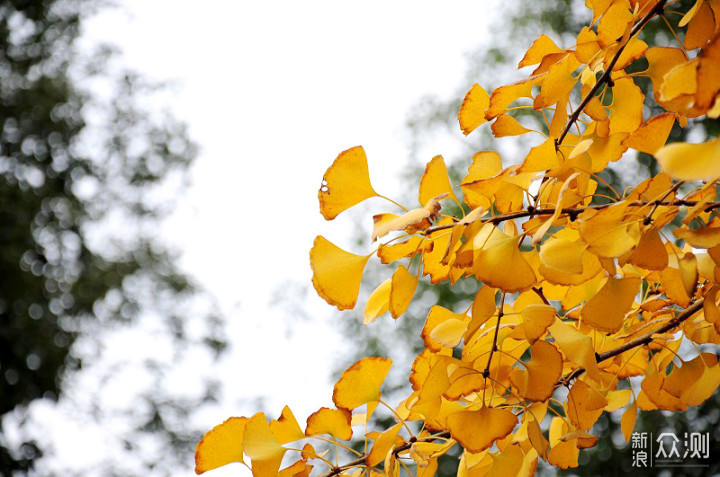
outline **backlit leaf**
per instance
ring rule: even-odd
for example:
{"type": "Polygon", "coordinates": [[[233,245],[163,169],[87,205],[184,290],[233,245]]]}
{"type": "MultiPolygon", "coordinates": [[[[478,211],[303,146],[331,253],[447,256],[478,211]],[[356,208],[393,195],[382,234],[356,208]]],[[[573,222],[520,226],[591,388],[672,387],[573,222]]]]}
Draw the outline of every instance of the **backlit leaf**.
{"type": "Polygon", "coordinates": [[[656,151],[655,155],[662,169],[675,179],[687,181],[700,180],[712,180],[720,177],[720,142],[720,138],[716,138],[707,142],[699,144],[675,143],[665,146],[656,151]]]}
{"type": "Polygon", "coordinates": [[[352,410],[367,403],[379,401],[380,397],[380,388],[392,364],[392,360],[383,358],[369,357],[358,361],[346,370],[335,384],[333,392],[333,401],[337,407],[352,410]]]}
{"type": "Polygon", "coordinates": [[[450,182],[446,166],[442,156],[435,156],[432,160],[427,163],[425,171],[421,179],[419,191],[419,201],[423,206],[436,197],[443,195],[454,200],[457,200],[453,192],[450,182]]]}
{"type": "Polygon", "coordinates": [[[352,309],[356,303],[364,270],[370,255],[366,256],[357,255],[347,252],[336,246],[323,237],[317,236],[310,252],[310,261],[313,272],[312,282],[317,293],[330,304],[336,306],[339,310],[352,309]]]}
{"type": "Polygon", "coordinates": [[[641,279],[633,277],[617,279],[610,276],[604,286],[582,307],[581,316],[584,323],[600,331],[611,333],[617,332],[622,326],[625,313],[630,310],[641,283],[641,279]]]}
{"type": "Polygon", "coordinates": [[[341,153],[326,172],[323,179],[323,184],[318,193],[321,213],[327,221],[334,219],[338,214],[364,200],[378,195],[373,189],[369,179],[367,160],[364,150],[361,146],[356,146],[341,153]]]}
{"type": "Polygon", "coordinates": [[[244,417],[231,417],[223,423],[215,427],[205,434],[197,446],[195,457],[195,472],[199,474],[233,462],[243,462],[243,445],[245,428],[249,419],[244,417]]]}
{"type": "Polygon", "coordinates": [[[458,119],[463,133],[467,135],[477,128],[477,127],[486,122],[485,112],[489,105],[490,95],[480,86],[476,82],[466,94],[464,98],[458,114],[458,119]]]}
{"type": "Polygon", "coordinates": [[[517,422],[517,418],[510,410],[485,407],[475,411],[467,410],[458,412],[450,415],[447,420],[448,428],[452,436],[456,440],[469,452],[478,453],[488,448],[497,440],[506,437],[513,429],[517,422]]]}
{"type": "Polygon", "coordinates": [[[407,270],[404,266],[400,265],[393,275],[391,281],[391,289],[389,299],[389,307],[392,317],[396,319],[403,314],[412,301],[418,282],[418,277],[407,270]]]}
{"type": "Polygon", "coordinates": [[[309,436],[328,434],[341,440],[349,440],[352,438],[351,419],[351,412],[347,409],[332,409],[323,407],[309,416],[307,422],[305,434],[309,436]]]}

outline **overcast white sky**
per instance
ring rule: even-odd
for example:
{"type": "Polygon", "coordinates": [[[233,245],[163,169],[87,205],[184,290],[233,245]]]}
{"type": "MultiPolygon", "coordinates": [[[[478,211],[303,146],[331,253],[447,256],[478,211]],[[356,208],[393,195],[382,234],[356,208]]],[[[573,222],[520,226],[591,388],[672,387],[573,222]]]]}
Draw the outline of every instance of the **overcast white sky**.
{"type": "MultiPolygon", "coordinates": [[[[466,54],[491,32],[488,17],[493,2],[462,0],[447,2],[409,0],[321,1],[250,1],[122,0],[120,8],[104,13],[89,23],[86,37],[91,41],[110,41],[122,48],[126,64],[154,79],[176,81],[171,106],[176,115],[189,124],[191,137],[202,147],[192,171],[192,185],[165,230],[169,240],[182,250],[182,267],[217,298],[228,320],[234,353],[216,372],[229,386],[227,402],[207,418],[211,426],[232,415],[253,412],[237,404],[239,399],[268,395],[267,407],[274,415],[288,402],[301,420],[320,406],[331,404],[330,362],[338,347],[329,320],[343,319],[314,294],[306,304],[311,317],[286,337],[285,310],[270,307],[274,291],[288,280],[310,285],[309,250],[315,235],[321,234],[347,248],[351,222],[342,218],[327,224],[318,212],[317,193],[324,171],[342,150],[362,144],[368,153],[371,177],[379,192],[396,197],[396,174],[406,162],[407,152],[402,130],[408,110],[425,94],[452,95],[464,79],[466,54]]],[[[230,475],[239,471],[232,467],[215,475],[230,475]]]]}

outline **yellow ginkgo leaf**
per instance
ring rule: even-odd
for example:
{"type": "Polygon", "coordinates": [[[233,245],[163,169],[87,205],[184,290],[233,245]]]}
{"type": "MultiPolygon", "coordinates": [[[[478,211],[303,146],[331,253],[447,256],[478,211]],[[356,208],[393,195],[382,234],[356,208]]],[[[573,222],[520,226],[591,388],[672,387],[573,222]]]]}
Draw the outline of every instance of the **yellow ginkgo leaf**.
{"type": "Polygon", "coordinates": [[[372,323],[389,309],[392,279],[387,279],[374,290],[368,298],[364,311],[364,324],[372,323]]]}
{"type": "Polygon", "coordinates": [[[516,100],[522,97],[531,97],[532,90],[533,86],[539,85],[544,79],[544,75],[537,75],[519,81],[514,83],[502,86],[493,90],[490,99],[489,106],[485,112],[485,119],[490,120],[505,112],[507,107],[516,100]]]}
{"type": "Polygon", "coordinates": [[[626,30],[632,25],[634,18],[632,13],[629,8],[629,2],[626,0],[614,0],[603,14],[598,24],[598,39],[601,45],[607,46],[614,42],[625,34],[626,30]]]}
{"type": "Polygon", "coordinates": [[[656,227],[649,227],[642,235],[636,248],[628,258],[628,262],[640,267],[650,270],[664,270],[668,265],[668,255],[664,244],[656,227]]]}
{"type": "Polygon", "coordinates": [[[393,275],[391,281],[391,287],[389,299],[389,309],[392,317],[396,319],[403,314],[413,299],[418,282],[418,277],[407,270],[404,266],[400,265],[393,275]]]}
{"type": "Polygon", "coordinates": [[[551,448],[548,454],[548,462],[553,465],[565,469],[569,467],[574,467],[578,466],[579,449],[577,444],[577,440],[561,440],[562,436],[567,435],[569,427],[565,419],[560,417],[553,417],[550,427],[549,437],[551,448]]]}
{"type": "Polygon", "coordinates": [[[362,146],[356,146],[341,153],[326,172],[323,179],[323,184],[318,193],[321,213],[327,221],[334,219],[338,214],[364,200],[378,195],[374,190],[370,182],[366,155],[362,146]]]}
{"type": "Polygon", "coordinates": [[[695,381],[684,388],[680,396],[681,401],[689,406],[698,406],[704,402],[713,395],[720,385],[720,367],[717,358],[714,354],[705,353],[695,358],[703,361],[705,366],[703,368],[702,373],[695,381]]]}
{"type": "Polygon", "coordinates": [[[456,197],[453,192],[448,173],[443,157],[438,155],[428,162],[424,173],[421,179],[419,190],[419,202],[423,206],[435,198],[439,196],[447,197],[457,201],[456,197]]]}
{"type": "Polygon", "coordinates": [[[392,364],[392,360],[378,357],[369,357],[361,359],[345,370],[340,378],[335,384],[333,392],[333,401],[337,407],[352,410],[365,404],[378,401],[380,397],[380,388],[392,364]]]}
{"type": "Polygon", "coordinates": [[[659,101],[670,101],[685,95],[692,95],[696,93],[697,89],[697,73],[700,62],[697,58],[694,60],[680,64],[674,67],[663,76],[663,81],[659,89],[659,101]]]}
{"type": "Polygon", "coordinates": [[[655,155],[662,169],[675,179],[687,181],[700,180],[713,180],[720,177],[720,138],[716,138],[707,142],[699,144],[675,143],[665,146],[656,151],[655,155]]]}
{"type": "Polygon", "coordinates": [[[497,290],[488,286],[482,286],[478,291],[473,301],[471,312],[471,320],[467,328],[465,339],[466,344],[474,333],[491,317],[493,316],[497,308],[496,306],[495,297],[497,290]]]}
{"type": "Polygon", "coordinates": [[[422,339],[427,347],[434,352],[438,352],[444,347],[451,348],[457,345],[462,337],[468,326],[470,318],[465,315],[455,313],[441,306],[436,305],[431,307],[421,334],[422,339]]]}
{"type": "Polygon", "coordinates": [[[305,435],[301,429],[295,417],[288,406],[285,406],[282,411],[281,416],[276,420],[272,420],[270,423],[270,429],[278,443],[282,445],[299,440],[305,437],[305,435]]]}
{"type": "Polygon", "coordinates": [[[550,398],[554,392],[556,383],[562,372],[563,359],[559,351],[552,344],[538,339],[530,348],[532,359],[526,364],[525,369],[514,369],[510,375],[511,382],[518,390],[520,396],[531,401],[543,402],[550,398]]]}
{"type": "Polygon", "coordinates": [[[575,328],[558,320],[548,328],[556,342],[567,358],[585,369],[590,377],[599,382],[600,376],[595,355],[595,352],[591,337],[580,332],[575,328]]]}
{"type": "Polygon", "coordinates": [[[675,113],[663,113],[653,117],[643,124],[622,141],[622,144],[642,152],[652,155],[665,144],[670,133],[675,120],[675,113]]]}
{"type": "Polygon", "coordinates": [[[330,304],[336,306],[339,310],[352,309],[356,303],[364,270],[370,255],[366,256],[357,255],[347,252],[336,246],[322,236],[317,236],[310,252],[311,267],[313,271],[312,282],[317,293],[330,304]]]}
{"type": "Polygon", "coordinates": [[[491,287],[498,288],[508,292],[514,292],[531,287],[537,281],[534,271],[521,252],[518,247],[518,237],[506,235],[497,228],[493,228],[487,241],[482,240],[479,233],[474,240],[476,250],[473,265],[473,270],[477,278],[491,287]],[[513,273],[506,272],[511,269],[513,273]]]}
{"type": "Polygon", "coordinates": [[[632,79],[626,77],[616,80],[613,89],[613,102],[609,109],[610,115],[609,134],[612,135],[618,133],[631,133],[637,129],[643,122],[643,106],[644,96],[642,92],[632,79]]]}
{"type": "Polygon", "coordinates": [[[702,5],[690,22],[684,40],[684,45],[687,50],[691,50],[705,45],[713,36],[716,31],[715,20],[713,10],[709,3],[705,2],[697,2],[702,5]]]}
{"type": "Polygon", "coordinates": [[[458,114],[458,118],[460,126],[464,134],[467,135],[477,128],[477,127],[486,122],[485,116],[485,112],[489,105],[490,96],[481,86],[475,83],[467,93],[464,98],[458,114]]]}
{"type": "Polygon", "coordinates": [[[367,465],[373,467],[384,461],[387,454],[401,438],[397,435],[404,423],[400,422],[379,434],[374,440],[374,443],[372,448],[366,459],[367,465]]]}
{"type": "Polygon", "coordinates": [[[437,217],[442,207],[439,201],[446,197],[448,194],[442,194],[429,200],[424,207],[416,208],[409,211],[402,215],[388,218],[388,214],[383,214],[377,215],[373,218],[375,223],[373,231],[373,241],[386,235],[392,231],[399,231],[403,230],[410,234],[426,229],[431,226],[431,221],[437,217]]]}
{"type": "Polygon", "coordinates": [[[347,409],[342,408],[336,409],[332,409],[323,407],[309,416],[307,422],[305,434],[309,436],[328,434],[341,440],[349,440],[352,438],[351,417],[351,412],[347,409]]]}
{"type": "Polygon", "coordinates": [[[490,447],[494,442],[507,436],[513,429],[517,422],[517,418],[510,410],[484,407],[477,411],[466,410],[454,413],[448,416],[447,421],[448,428],[453,438],[461,444],[467,452],[478,453],[490,447]]]}
{"type": "Polygon", "coordinates": [[[518,68],[522,68],[526,66],[540,63],[544,57],[550,54],[559,53],[563,51],[548,37],[546,35],[542,35],[537,39],[535,40],[522,59],[518,64],[518,68]]]}
{"type": "Polygon", "coordinates": [[[571,152],[567,158],[572,159],[584,153],[591,147],[593,143],[593,139],[583,139],[576,144],[573,148],[571,152]]]}
{"type": "Polygon", "coordinates": [[[531,131],[523,126],[512,116],[505,114],[500,114],[496,119],[491,126],[492,133],[496,138],[521,135],[531,131]]]}
{"type": "Polygon", "coordinates": [[[306,460],[299,460],[278,472],[277,477],[309,477],[310,474],[314,466],[308,464],[306,460]]]}
{"type": "Polygon", "coordinates": [[[243,462],[243,445],[245,428],[249,418],[244,417],[231,417],[221,424],[208,431],[197,445],[195,457],[195,472],[199,474],[233,462],[243,462]]]}
{"type": "Polygon", "coordinates": [[[554,323],[557,314],[556,309],[549,305],[531,304],[526,307],[520,312],[523,320],[523,329],[526,337],[531,345],[544,336],[549,326],[554,323]]]}
{"type": "Polygon", "coordinates": [[[624,438],[628,444],[634,429],[638,411],[637,408],[637,403],[633,401],[633,404],[626,409],[621,418],[621,430],[624,438]]]}
{"type": "Polygon", "coordinates": [[[541,245],[539,256],[541,263],[546,267],[564,273],[577,275],[583,273],[583,262],[582,258],[587,248],[586,244],[579,241],[571,241],[566,239],[559,238],[555,239],[550,239],[541,245]]]}
{"type": "Polygon", "coordinates": [[[625,313],[630,310],[642,281],[639,277],[632,277],[617,279],[610,276],[605,284],[582,308],[581,317],[584,323],[602,332],[613,333],[618,331],[622,326],[625,313]]]}
{"type": "Polygon", "coordinates": [[[608,403],[604,396],[598,390],[581,380],[577,380],[572,386],[568,395],[567,413],[570,420],[578,429],[585,431],[589,430],[597,420],[602,413],[604,408],[608,403]]]}
{"type": "Polygon", "coordinates": [[[518,172],[538,172],[553,169],[559,166],[562,161],[561,155],[556,151],[554,139],[551,136],[540,145],[533,147],[526,156],[518,172]]]}
{"type": "Polygon", "coordinates": [[[682,228],[674,229],[673,234],[677,237],[686,241],[691,247],[698,248],[709,249],[720,245],[720,227],[704,227],[699,229],[693,230],[682,228]]]}
{"type": "Polygon", "coordinates": [[[247,423],[244,436],[244,453],[251,458],[253,477],[271,477],[276,475],[280,467],[284,455],[287,449],[279,444],[270,429],[264,413],[260,412],[252,416],[247,423]]]}

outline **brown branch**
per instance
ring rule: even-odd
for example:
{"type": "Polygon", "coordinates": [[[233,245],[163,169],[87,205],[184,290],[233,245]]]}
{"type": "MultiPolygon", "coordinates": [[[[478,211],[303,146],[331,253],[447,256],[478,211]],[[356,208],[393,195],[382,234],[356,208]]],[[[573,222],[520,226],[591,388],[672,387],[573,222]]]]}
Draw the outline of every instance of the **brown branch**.
{"type": "MultiPolygon", "coordinates": [[[[535,215],[551,215],[555,213],[556,208],[545,208],[541,209],[527,208],[529,209],[491,217],[484,221],[486,223],[492,223],[496,225],[504,221],[534,216],[535,215]]],[[[698,204],[698,201],[679,199],[665,202],[664,200],[646,201],[637,200],[630,203],[627,207],[643,207],[652,205],[656,208],[660,206],[682,207],[680,206],[692,207],[698,204]]],[[[562,208],[560,217],[567,216],[574,220],[578,216],[582,213],[588,210],[601,210],[610,207],[617,202],[592,205],[584,207],[562,208]]],[[[457,223],[449,224],[430,227],[421,233],[426,236],[436,232],[449,229],[457,225],[457,223]]],[[[705,212],[720,207],[720,202],[708,202],[705,212]]],[[[466,226],[470,224],[463,224],[466,226]]]]}
{"type": "MultiPolygon", "coordinates": [[[[653,341],[653,336],[667,332],[680,325],[703,307],[704,297],[691,305],[675,317],[653,331],[625,343],[602,353],[596,353],[596,362],[600,363],[637,347],[645,345],[653,341]]],[[[578,377],[584,373],[585,369],[581,367],[563,376],[558,382],[558,385],[568,385],[570,381],[578,377]]]]}
{"type": "Polygon", "coordinates": [[[574,110],[560,135],[555,141],[556,149],[560,146],[571,128],[576,123],[584,109],[594,96],[600,87],[611,82],[611,77],[614,67],[628,43],[630,38],[638,34],[639,32],[652,17],[663,11],[666,0],[660,0],[638,23],[634,25],[625,44],[621,45],[602,75],[583,99],[579,106],[574,110]]]}

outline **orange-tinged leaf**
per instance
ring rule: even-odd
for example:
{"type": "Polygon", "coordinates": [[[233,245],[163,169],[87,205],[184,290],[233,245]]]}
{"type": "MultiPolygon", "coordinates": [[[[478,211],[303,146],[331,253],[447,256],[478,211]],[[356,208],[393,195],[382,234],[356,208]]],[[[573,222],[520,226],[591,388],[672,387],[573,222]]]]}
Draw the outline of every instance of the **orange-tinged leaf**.
{"type": "Polygon", "coordinates": [[[658,150],[655,155],[662,169],[675,179],[687,181],[698,180],[713,180],[720,177],[720,142],[720,138],[716,138],[707,142],[699,144],[675,143],[665,146],[658,150]]]}
{"type": "Polygon", "coordinates": [[[653,117],[643,124],[635,131],[622,141],[622,144],[632,148],[652,155],[665,144],[670,133],[675,120],[675,113],[663,113],[653,117]]]}
{"type": "Polygon", "coordinates": [[[511,84],[502,86],[493,90],[490,100],[489,106],[485,113],[485,119],[490,120],[505,112],[507,107],[520,97],[531,97],[532,87],[541,83],[544,79],[544,75],[537,75],[511,84]]]}
{"type": "Polygon", "coordinates": [[[364,200],[378,195],[374,190],[370,182],[366,155],[362,146],[356,146],[341,153],[326,172],[323,179],[324,184],[319,190],[318,195],[322,215],[328,220],[334,219],[338,214],[364,200]]]}
{"type": "Polygon", "coordinates": [[[623,222],[623,217],[627,208],[627,202],[621,202],[599,211],[586,211],[582,216],[583,220],[580,225],[579,230],[582,239],[588,246],[588,250],[602,258],[614,258],[619,257],[632,250],[638,243],[641,235],[636,221],[628,223],[623,222]]]}
{"type": "Polygon", "coordinates": [[[555,104],[564,104],[567,100],[571,91],[577,82],[578,77],[573,76],[574,71],[578,68],[579,63],[574,55],[568,55],[549,69],[547,76],[542,85],[540,93],[535,97],[533,105],[535,109],[539,109],[549,107],[555,104]]]}
{"type": "Polygon", "coordinates": [[[295,417],[288,406],[285,406],[282,411],[281,416],[276,420],[272,420],[270,423],[270,429],[278,443],[282,445],[302,439],[306,436],[301,429],[295,417]]]}
{"type": "Polygon", "coordinates": [[[422,251],[422,246],[423,238],[418,236],[412,236],[407,240],[391,244],[392,245],[381,244],[378,248],[377,254],[383,264],[388,264],[422,251]]]}
{"type": "Polygon", "coordinates": [[[465,450],[474,453],[478,453],[490,447],[496,440],[505,438],[513,429],[517,422],[517,418],[510,410],[484,407],[475,411],[466,410],[457,412],[448,416],[447,421],[448,428],[453,438],[459,442],[465,450]]]}
{"type": "Polygon", "coordinates": [[[472,162],[468,169],[468,174],[462,182],[463,184],[479,180],[488,179],[499,174],[503,170],[501,156],[495,151],[479,151],[473,155],[472,162]]]}
{"type": "Polygon", "coordinates": [[[557,314],[556,309],[549,305],[531,304],[526,307],[520,312],[523,320],[523,329],[526,337],[531,345],[544,336],[549,326],[554,323],[557,314]]]}
{"type": "Polygon", "coordinates": [[[556,168],[560,165],[562,161],[561,157],[555,148],[554,138],[549,137],[541,144],[532,148],[531,149],[520,167],[519,172],[537,172],[556,168]]]}
{"type": "Polygon", "coordinates": [[[636,248],[628,258],[628,262],[640,267],[650,270],[664,270],[668,265],[668,255],[665,246],[660,237],[657,228],[651,226],[643,234],[640,239],[636,248]]]}
{"type": "Polygon", "coordinates": [[[550,54],[563,52],[550,38],[545,35],[541,35],[538,39],[536,39],[527,51],[521,61],[519,62],[518,67],[519,68],[540,63],[544,57],[550,54]]]}
{"type": "Polygon", "coordinates": [[[452,347],[457,346],[458,342],[453,343],[448,334],[453,332],[453,329],[457,330],[458,326],[465,326],[460,335],[462,339],[462,333],[468,325],[470,319],[465,315],[455,313],[441,306],[436,305],[431,307],[421,334],[421,336],[427,348],[435,352],[439,351],[444,347],[452,347]],[[449,321],[449,325],[442,324],[449,321]],[[439,327],[439,331],[434,331],[439,327]]]}
{"type": "Polygon", "coordinates": [[[681,401],[689,406],[698,406],[704,402],[713,395],[720,385],[720,367],[718,364],[716,355],[706,353],[694,358],[704,360],[705,367],[703,368],[702,373],[695,381],[684,389],[680,396],[681,401]]]}
{"type": "Polygon", "coordinates": [[[276,475],[280,467],[284,455],[287,449],[282,446],[278,443],[270,429],[264,413],[260,412],[252,416],[247,423],[244,436],[244,453],[251,458],[253,477],[271,477],[276,475]]]}
{"type": "Polygon", "coordinates": [[[694,17],[697,14],[705,0],[696,0],[694,4],[683,16],[680,21],[678,25],[679,27],[683,27],[689,23],[694,17]]]}
{"type": "Polygon", "coordinates": [[[419,202],[423,206],[433,199],[444,194],[450,199],[457,200],[452,188],[445,163],[442,156],[435,156],[432,160],[427,163],[425,171],[421,179],[419,190],[419,202]]]}
{"type": "Polygon", "coordinates": [[[397,435],[402,427],[403,423],[401,422],[384,431],[376,438],[372,448],[366,459],[367,465],[373,467],[384,461],[387,455],[398,441],[401,440],[397,435]]]}
{"type": "Polygon", "coordinates": [[[576,467],[578,464],[579,449],[577,444],[577,440],[568,440],[564,441],[560,438],[568,433],[568,426],[564,419],[559,417],[553,417],[551,424],[549,433],[551,448],[548,454],[548,462],[553,465],[557,466],[564,469],[570,467],[576,467]]]}
{"type": "Polygon", "coordinates": [[[601,380],[591,337],[581,333],[575,328],[565,324],[558,320],[548,328],[550,332],[558,345],[568,359],[581,366],[586,370],[589,376],[597,381],[601,380]]]}
{"type": "Polygon", "coordinates": [[[491,128],[493,135],[498,138],[500,137],[515,136],[524,134],[531,131],[523,126],[512,116],[506,114],[502,114],[496,117],[496,121],[492,123],[491,128]]]}
{"type": "Polygon", "coordinates": [[[418,282],[418,277],[407,270],[404,266],[400,265],[393,275],[391,281],[391,289],[389,299],[389,307],[392,317],[396,319],[403,314],[413,299],[418,282]]]}
{"type": "Polygon", "coordinates": [[[245,429],[248,419],[244,417],[231,417],[223,423],[215,427],[205,434],[197,446],[195,457],[195,472],[199,474],[233,462],[243,462],[243,444],[245,429]]]}
{"type": "Polygon", "coordinates": [[[518,390],[520,396],[531,401],[544,402],[552,396],[557,381],[562,373],[563,361],[561,354],[552,344],[538,339],[530,348],[532,358],[526,365],[526,369],[514,369],[510,375],[511,382],[518,390]]]}
{"type": "Polygon", "coordinates": [[[458,345],[463,338],[467,330],[470,318],[464,315],[455,315],[460,317],[459,318],[451,317],[440,322],[434,327],[430,333],[430,338],[434,341],[439,343],[448,348],[452,348],[458,345]]]}
{"type": "Polygon", "coordinates": [[[540,427],[536,419],[531,414],[528,418],[528,430],[527,428],[528,437],[532,445],[538,453],[543,459],[547,459],[547,453],[550,446],[548,440],[544,436],[540,427]]]}
{"type": "Polygon", "coordinates": [[[477,127],[486,122],[485,112],[489,106],[490,95],[479,85],[476,82],[467,93],[464,98],[458,114],[458,118],[460,126],[464,134],[467,135],[477,128],[477,127]]]}
{"type": "Polygon", "coordinates": [[[584,26],[578,35],[575,55],[580,62],[587,64],[595,57],[600,50],[600,46],[598,42],[597,36],[591,28],[584,26]]]}
{"type": "Polygon", "coordinates": [[[639,290],[642,280],[636,277],[632,277],[617,279],[610,276],[605,284],[582,308],[581,317],[584,323],[602,332],[611,333],[617,332],[622,326],[625,313],[629,311],[639,290]]]}
{"type": "Polygon", "coordinates": [[[349,410],[344,408],[332,409],[323,407],[309,416],[305,433],[307,436],[311,436],[323,434],[328,434],[342,440],[346,441],[352,439],[351,414],[349,410]]]}
{"type": "Polygon", "coordinates": [[[392,279],[387,279],[376,288],[369,296],[364,311],[364,324],[372,323],[383,314],[388,311],[391,291],[392,279]]]}
{"type": "Polygon", "coordinates": [[[697,2],[702,5],[690,22],[685,36],[684,43],[685,48],[690,50],[704,46],[713,36],[716,30],[715,20],[712,9],[708,3],[704,2],[697,2]]]}
{"type": "Polygon", "coordinates": [[[347,252],[336,246],[322,236],[317,236],[310,252],[310,261],[313,272],[312,283],[319,296],[332,305],[336,306],[339,310],[352,309],[356,303],[364,270],[370,255],[365,256],[357,255],[347,252]]]}
{"type": "Polygon", "coordinates": [[[568,394],[567,413],[571,421],[578,429],[586,431],[590,429],[603,412],[603,408],[609,403],[600,392],[581,380],[577,380],[572,386],[568,394]]]}
{"type": "Polygon", "coordinates": [[[624,437],[628,444],[634,429],[638,411],[637,408],[637,403],[633,402],[623,414],[621,418],[621,430],[624,437]]]}
{"type": "Polygon", "coordinates": [[[368,357],[358,361],[348,368],[334,386],[333,395],[333,401],[337,407],[351,410],[371,402],[377,402],[380,398],[380,388],[392,364],[392,360],[378,357],[368,357]]]}

